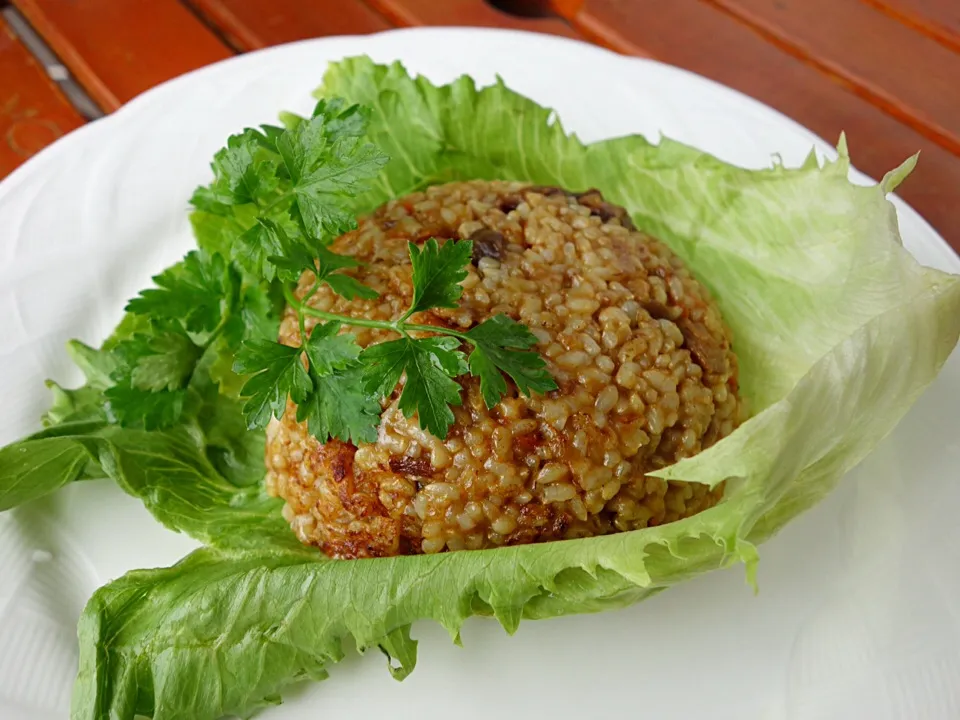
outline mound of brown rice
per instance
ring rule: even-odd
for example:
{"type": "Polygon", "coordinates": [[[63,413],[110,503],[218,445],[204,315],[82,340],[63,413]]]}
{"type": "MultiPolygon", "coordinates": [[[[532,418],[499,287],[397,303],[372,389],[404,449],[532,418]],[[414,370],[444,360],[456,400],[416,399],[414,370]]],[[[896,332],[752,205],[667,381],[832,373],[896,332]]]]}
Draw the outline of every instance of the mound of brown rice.
{"type": "MultiPolygon", "coordinates": [[[[516,183],[478,181],[443,185],[392,201],[361,221],[358,229],[338,239],[332,249],[364,261],[354,276],[381,293],[379,299],[346,301],[324,287],[309,302],[315,308],[358,317],[392,319],[401,315],[413,294],[407,240],[473,238],[474,256],[459,308],[421,314],[412,321],[465,329],[501,312],[530,327],[560,389],[546,396],[522,397],[513,389],[493,411],[485,408],[476,379],[462,377],[463,401],[447,439],[434,438],[396,408],[396,393],[385,406],[377,443],[355,446],[334,440],[323,446],[295,421],[293,408],[268,428],[267,490],[285,500],[284,515],[301,541],[338,558],[356,558],[460,550],[583,537],[654,526],[684,518],[717,504],[723,489],[661,480],[645,474],[694,454],[732,432],[740,420],[736,363],[729,333],[707,292],[665,245],[635,230],[623,209],[606,203],[596,190],[579,194],[516,183]]],[[[288,309],[280,330],[280,342],[299,344],[296,316],[288,309]]],[[[353,327],[362,346],[392,338],[389,332],[353,327]]],[[[314,279],[308,272],[297,288],[301,298],[314,279]]]]}

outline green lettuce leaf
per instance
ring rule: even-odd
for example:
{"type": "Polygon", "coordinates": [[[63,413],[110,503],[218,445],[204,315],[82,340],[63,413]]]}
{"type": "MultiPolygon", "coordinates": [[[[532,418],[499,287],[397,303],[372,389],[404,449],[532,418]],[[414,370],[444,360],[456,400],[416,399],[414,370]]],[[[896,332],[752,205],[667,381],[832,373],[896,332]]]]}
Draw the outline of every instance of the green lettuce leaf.
{"type": "Polygon", "coordinates": [[[388,656],[388,669],[401,680],[415,668],[416,642],[408,635],[411,622],[428,617],[444,625],[456,642],[462,621],[473,614],[496,615],[509,631],[515,630],[521,617],[538,618],[558,614],[554,596],[592,596],[599,587],[609,596],[628,593],[610,603],[595,598],[587,609],[599,610],[656,593],[664,577],[675,573],[675,558],[656,548],[647,556],[633,557],[611,537],[555,544],[538,557],[519,548],[355,562],[320,559],[268,548],[247,552],[225,553],[208,548],[196,551],[172,568],[135,571],[95,592],[78,624],[82,656],[73,701],[73,719],[133,718],[135,713],[157,718],[217,718],[231,713],[245,717],[258,708],[275,702],[284,686],[297,679],[325,679],[327,666],[343,658],[342,638],[353,636],[360,651],[377,646],[388,656]]]}
{"type": "Polygon", "coordinates": [[[128,493],[141,499],[154,516],[168,527],[209,543],[218,538],[226,547],[256,545],[265,533],[289,545],[289,528],[276,514],[281,504],[265,495],[260,485],[264,475],[264,433],[248,430],[237,400],[221,394],[210,376],[210,367],[219,360],[215,349],[208,350],[187,390],[188,411],[180,424],[163,432],[121,427],[113,423],[104,410],[106,389],[110,387],[111,354],[71,340],[67,351],[85,374],[87,383],[75,390],[66,390],[49,381],[54,403],[42,419],[46,428],[0,450],[0,512],[36,499],[78,480],[110,478],[128,493]],[[255,526],[246,540],[242,526],[253,518],[255,526]]]}
{"type": "MultiPolygon", "coordinates": [[[[743,170],[669,139],[654,145],[636,135],[585,145],[564,131],[551,112],[497,84],[480,90],[466,77],[442,87],[408,76],[400,65],[377,66],[364,57],[331,64],[319,95],[343,97],[374,109],[368,138],[393,158],[354,209],[359,212],[436,181],[477,178],[517,179],[581,190],[597,186],[608,199],[626,207],[639,228],[668,242],[715,295],[735,337],[743,390],[753,416],[741,428],[703,453],[658,472],[662,477],[711,485],[728,480],[726,498],[717,506],[680,522],[619,535],[497,550],[344,562],[331,561],[296,544],[279,515],[279,503],[226,481],[207,459],[204,433],[194,427],[117,437],[102,428],[71,442],[146,504],[161,521],[211,544],[170,569],[133,572],[96,592],[80,623],[81,661],[73,708],[74,719],[131,718],[136,714],[206,720],[231,712],[243,715],[276,699],[284,686],[300,678],[322,678],[349,637],[360,649],[378,646],[399,664],[399,678],[412,669],[416,649],[408,628],[415,619],[433,618],[456,638],[462,621],[471,614],[493,615],[511,632],[522,618],[541,618],[625,606],[701,573],[742,561],[753,581],[758,545],[822,497],[893,428],[936,375],[960,335],[960,278],[919,266],[901,246],[894,209],[884,195],[906,176],[912,160],[888,175],[882,186],[858,187],[846,180],[851,165],[842,139],[837,160],[820,166],[813,157],[798,169],[743,170]]],[[[197,211],[192,219],[201,245],[227,254],[242,218],[221,218],[197,211]]],[[[78,474],[79,454],[63,456],[64,479],[78,474]]]]}
{"type": "MultiPolygon", "coordinates": [[[[195,420],[162,432],[125,428],[100,420],[66,422],[41,431],[0,450],[0,512],[50,493],[75,480],[110,478],[130,495],[140,498],[149,511],[168,528],[185,532],[204,543],[215,543],[231,549],[266,546],[311,552],[297,544],[279,513],[281,502],[267,496],[258,483],[250,484],[250,471],[234,458],[240,451],[252,462],[254,453],[244,446],[250,433],[244,426],[236,402],[227,415],[236,425],[213,422],[206,428],[195,420]],[[228,455],[234,460],[226,461],[228,472],[220,472],[214,463],[228,455]],[[232,470],[243,484],[236,484],[228,479],[232,470]]],[[[260,467],[256,480],[262,479],[263,443],[261,435],[255,458],[260,467]]],[[[210,408],[204,412],[214,416],[223,409],[210,408]]]]}

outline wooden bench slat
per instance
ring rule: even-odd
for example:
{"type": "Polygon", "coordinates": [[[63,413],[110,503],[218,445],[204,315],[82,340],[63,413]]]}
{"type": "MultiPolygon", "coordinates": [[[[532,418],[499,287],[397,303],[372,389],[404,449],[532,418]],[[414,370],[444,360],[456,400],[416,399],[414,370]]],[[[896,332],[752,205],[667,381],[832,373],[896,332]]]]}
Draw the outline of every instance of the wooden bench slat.
{"type": "Polygon", "coordinates": [[[960,250],[960,166],[960,159],[798,59],[776,48],[747,26],[715,8],[699,2],[665,3],[658,0],[633,0],[628,4],[613,0],[587,0],[572,22],[578,29],[593,40],[623,53],[648,54],[665,62],[685,68],[739,90],[783,112],[828,140],[834,141],[842,130],[847,132],[856,166],[877,179],[919,149],[922,154],[917,170],[898,190],[956,249],[960,250]]]}
{"type": "Polygon", "coordinates": [[[252,50],[306,38],[339,35],[363,34],[381,31],[392,27],[386,20],[360,0],[228,0],[187,0],[190,5],[213,25],[238,49],[252,50]]]}
{"type": "Polygon", "coordinates": [[[3,91],[0,95],[0,180],[28,158],[64,134],[82,125],[84,120],[23,44],[16,38],[5,19],[0,16],[0,76],[3,80],[3,91]]]}
{"type": "Polygon", "coordinates": [[[581,37],[569,24],[556,17],[518,17],[493,8],[482,0],[365,0],[369,5],[395,24],[402,27],[419,26],[466,26],[511,28],[575,38],[581,37]]]}
{"type": "Polygon", "coordinates": [[[231,56],[232,52],[184,6],[175,0],[14,0],[15,5],[56,53],[94,100],[106,111],[112,111],[138,94],[166,80],[196,68],[231,56]]]}
{"type": "Polygon", "coordinates": [[[930,37],[956,52],[960,52],[960,4],[955,0],[862,0],[866,3],[886,13],[897,20],[930,37]]]}
{"type": "Polygon", "coordinates": [[[903,122],[935,140],[955,154],[960,154],[960,104],[957,85],[960,80],[960,56],[865,3],[846,0],[706,0],[769,37],[774,44],[842,82],[851,85],[855,91],[903,122]]]}

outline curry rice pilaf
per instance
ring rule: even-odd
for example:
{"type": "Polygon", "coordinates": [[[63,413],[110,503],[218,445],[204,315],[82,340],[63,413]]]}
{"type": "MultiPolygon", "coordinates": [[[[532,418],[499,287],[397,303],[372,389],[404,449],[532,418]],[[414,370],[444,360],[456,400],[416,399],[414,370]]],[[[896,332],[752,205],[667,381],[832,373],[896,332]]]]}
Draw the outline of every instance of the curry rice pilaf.
{"type": "MultiPolygon", "coordinates": [[[[594,191],[579,193],[521,183],[471,181],[441,185],[386,203],[331,246],[335,252],[352,255],[366,264],[349,272],[381,294],[376,300],[346,300],[324,286],[308,301],[314,308],[350,316],[389,320],[401,316],[413,295],[407,242],[472,238],[475,251],[458,308],[421,313],[413,321],[465,330],[501,312],[529,327],[560,389],[545,396],[522,397],[514,387],[493,410],[486,409],[476,377],[461,376],[463,405],[454,409],[456,421],[445,439],[434,437],[397,409],[398,388],[385,405],[377,442],[356,446],[334,439],[324,445],[310,435],[289,403],[282,421],[273,420],[267,432],[267,489],[286,502],[283,512],[299,539],[341,559],[483,548],[584,537],[655,526],[688,517],[718,503],[724,488],[663,480],[645,475],[710,446],[737,428],[742,412],[731,335],[710,295],[666,245],[635,230],[626,212],[594,191]]],[[[297,316],[288,308],[280,328],[280,343],[300,344],[297,316]]],[[[361,347],[396,337],[386,330],[352,327],[361,347]]],[[[312,285],[312,273],[304,273],[296,292],[301,298],[312,285]]],[[[307,318],[308,333],[317,321],[307,318]]]]}

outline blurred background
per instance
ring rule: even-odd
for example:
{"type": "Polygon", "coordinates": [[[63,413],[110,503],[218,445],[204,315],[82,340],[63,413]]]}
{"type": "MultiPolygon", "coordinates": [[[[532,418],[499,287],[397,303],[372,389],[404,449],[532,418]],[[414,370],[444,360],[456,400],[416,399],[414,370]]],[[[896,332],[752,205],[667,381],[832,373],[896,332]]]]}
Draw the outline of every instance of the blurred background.
{"type": "Polygon", "coordinates": [[[0,0],[0,179],[56,138],[115,109],[148,88],[188,71],[238,54],[305,38],[368,33],[409,26],[483,26],[509,28],[560,35],[685,68],[746,93],[782,112],[832,143],[846,130],[855,165],[875,179],[920,150],[920,167],[899,191],[956,249],[960,248],[960,29],[960,0],[0,0]]]}

